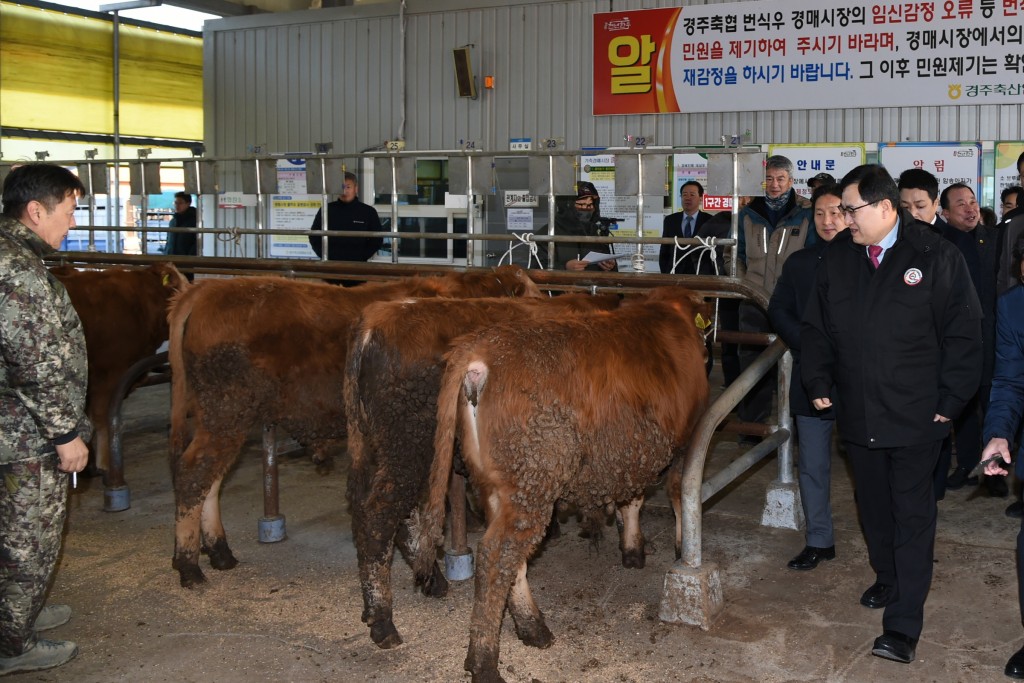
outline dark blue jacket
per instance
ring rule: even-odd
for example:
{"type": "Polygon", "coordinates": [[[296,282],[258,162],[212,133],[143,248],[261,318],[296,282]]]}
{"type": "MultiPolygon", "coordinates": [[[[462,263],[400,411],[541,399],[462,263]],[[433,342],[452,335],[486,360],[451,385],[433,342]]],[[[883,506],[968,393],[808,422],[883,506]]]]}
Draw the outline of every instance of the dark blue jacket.
{"type": "MultiPolygon", "coordinates": [[[[1000,296],[997,305],[997,326],[995,344],[995,365],[989,407],[984,418],[984,443],[993,438],[1005,438],[1012,445],[1024,408],[1024,286],[1017,285],[1000,296]]],[[[1024,479],[1024,464],[1019,457],[1015,465],[1015,472],[1018,479],[1024,479]]]]}

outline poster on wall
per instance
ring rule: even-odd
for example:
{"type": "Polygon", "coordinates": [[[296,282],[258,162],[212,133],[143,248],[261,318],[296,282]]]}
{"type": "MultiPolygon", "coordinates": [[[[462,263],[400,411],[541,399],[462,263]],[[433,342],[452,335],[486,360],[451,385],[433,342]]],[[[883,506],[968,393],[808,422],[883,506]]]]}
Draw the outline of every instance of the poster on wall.
{"type": "MultiPolygon", "coordinates": [[[[305,159],[297,158],[293,159],[283,158],[277,161],[278,194],[270,196],[270,230],[310,230],[315,217],[322,204],[322,196],[307,194],[305,159]]],[[[309,243],[309,237],[305,235],[272,234],[270,240],[270,258],[308,258],[315,259],[316,255],[309,243]]]]}
{"type": "Polygon", "coordinates": [[[995,172],[994,193],[997,200],[1004,189],[1013,186],[1017,186],[1021,184],[1018,171],[1017,161],[1024,152],[1024,141],[1000,141],[995,144],[995,172]]]}
{"type": "Polygon", "coordinates": [[[962,183],[971,187],[980,203],[981,195],[981,161],[982,151],[980,143],[954,143],[903,142],[899,143],[880,143],[878,147],[878,160],[897,181],[903,171],[913,168],[923,169],[935,175],[939,183],[939,192],[954,183],[962,183]]]}
{"type": "MultiPolygon", "coordinates": [[[[633,196],[615,196],[615,154],[610,154],[580,156],[581,169],[580,180],[593,182],[601,198],[601,215],[606,218],[614,218],[619,220],[609,226],[611,236],[620,235],[632,237],[637,236],[637,198],[633,196]]],[[[650,198],[657,202],[657,206],[645,211],[643,219],[643,237],[661,238],[663,217],[663,197],[650,198]]],[[[660,244],[643,245],[643,252],[649,262],[653,258],[656,267],[660,244]]],[[[635,254],[636,244],[614,243],[613,254],[635,254]]],[[[618,260],[620,270],[627,268],[628,259],[618,260]]]]}
{"type": "Polygon", "coordinates": [[[781,155],[790,159],[794,164],[793,179],[795,192],[809,199],[812,193],[806,182],[820,173],[827,173],[839,181],[850,171],[863,164],[866,156],[864,143],[857,144],[781,144],[769,146],[769,156],[781,155]]]}
{"type": "Polygon", "coordinates": [[[991,1],[862,3],[846,0],[811,5],[804,0],[762,0],[595,13],[593,17],[593,115],[842,108],[852,102],[863,108],[874,107],[1018,104],[1024,96],[1024,4],[1016,0],[991,1]]]}
{"type": "Polygon", "coordinates": [[[673,165],[672,182],[672,212],[682,211],[681,198],[681,191],[684,184],[691,181],[699,182],[705,189],[708,187],[707,156],[699,153],[682,153],[673,155],[672,160],[673,165]]]}

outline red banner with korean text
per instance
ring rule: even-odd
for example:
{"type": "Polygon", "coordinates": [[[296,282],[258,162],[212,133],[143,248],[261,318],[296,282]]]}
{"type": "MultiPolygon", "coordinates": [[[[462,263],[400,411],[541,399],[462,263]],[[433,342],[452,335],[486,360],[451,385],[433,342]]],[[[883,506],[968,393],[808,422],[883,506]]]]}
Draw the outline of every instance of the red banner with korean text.
{"type": "Polygon", "coordinates": [[[596,13],[593,22],[594,114],[730,112],[858,107],[936,106],[998,104],[1018,106],[1024,99],[1024,0],[928,0],[924,2],[837,0],[814,4],[803,0],[758,0],[688,5],[684,7],[596,13]]]}
{"type": "Polygon", "coordinates": [[[672,32],[683,8],[666,8],[628,12],[598,13],[594,15],[594,98],[593,111],[594,115],[664,112],[680,112],[674,93],[669,58],[672,32]]]}

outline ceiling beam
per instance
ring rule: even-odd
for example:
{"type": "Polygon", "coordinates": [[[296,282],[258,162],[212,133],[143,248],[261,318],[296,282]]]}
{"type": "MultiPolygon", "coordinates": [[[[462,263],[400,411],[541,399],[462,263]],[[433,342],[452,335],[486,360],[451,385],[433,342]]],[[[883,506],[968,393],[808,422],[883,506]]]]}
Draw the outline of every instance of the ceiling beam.
{"type": "Polygon", "coordinates": [[[264,12],[259,8],[253,5],[243,4],[226,0],[164,0],[163,4],[175,6],[196,11],[214,14],[224,17],[244,16],[264,12]]]}

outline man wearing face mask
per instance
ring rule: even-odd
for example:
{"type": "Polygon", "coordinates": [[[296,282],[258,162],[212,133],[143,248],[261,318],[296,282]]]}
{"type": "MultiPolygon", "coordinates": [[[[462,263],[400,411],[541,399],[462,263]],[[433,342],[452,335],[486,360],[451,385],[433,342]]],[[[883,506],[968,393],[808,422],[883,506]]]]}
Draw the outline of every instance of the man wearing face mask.
{"type": "MultiPolygon", "coordinates": [[[[755,288],[763,291],[766,298],[770,298],[785,261],[790,255],[815,242],[816,236],[809,201],[793,191],[793,164],[787,157],[776,155],[768,158],[765,164],[765,195],[754,199],[740,212],[739,219],[738,252],[742,276],[755,288]]],[[[764,422],[770,413],[772,390],[777,378],[769,372],[748,394],[738,406],[737,415],[743,422],[764,422]]],[[[771,330],[766,312],[757,305],[748,301],[741,301],[739,316],[739,328],[741,332],[766,332],[771,330]]],[[[760,346],[741,345],[739,353],[740,367],[745,370],[764,349],[760,346]]]]}
{"type": "MultiPolygon", "coordinates": [[[[574,198],[559,198],[556,202],[554,230],[555,236],[575,236],[588,237],[609,236],[609,231],[606,222],[601,220],[600,209],[600,197],[595,186],[588,181],[579,181],[577,185],[577,192],[574,198]]],[[[611,244],[575,242],[554,242],[555,267],[573,271],[613,271],[617,269],[615,260],[607,260],[592,264],[582,259],[587,253],[592,252],[611,254],[611,244]]],[[[548,243],[538,243],[538,256],[546,268],[548,262],[547,253],[548,243]]],[[[548,225],[537,230],[537,235],[548,235],[548,225]]]]}

